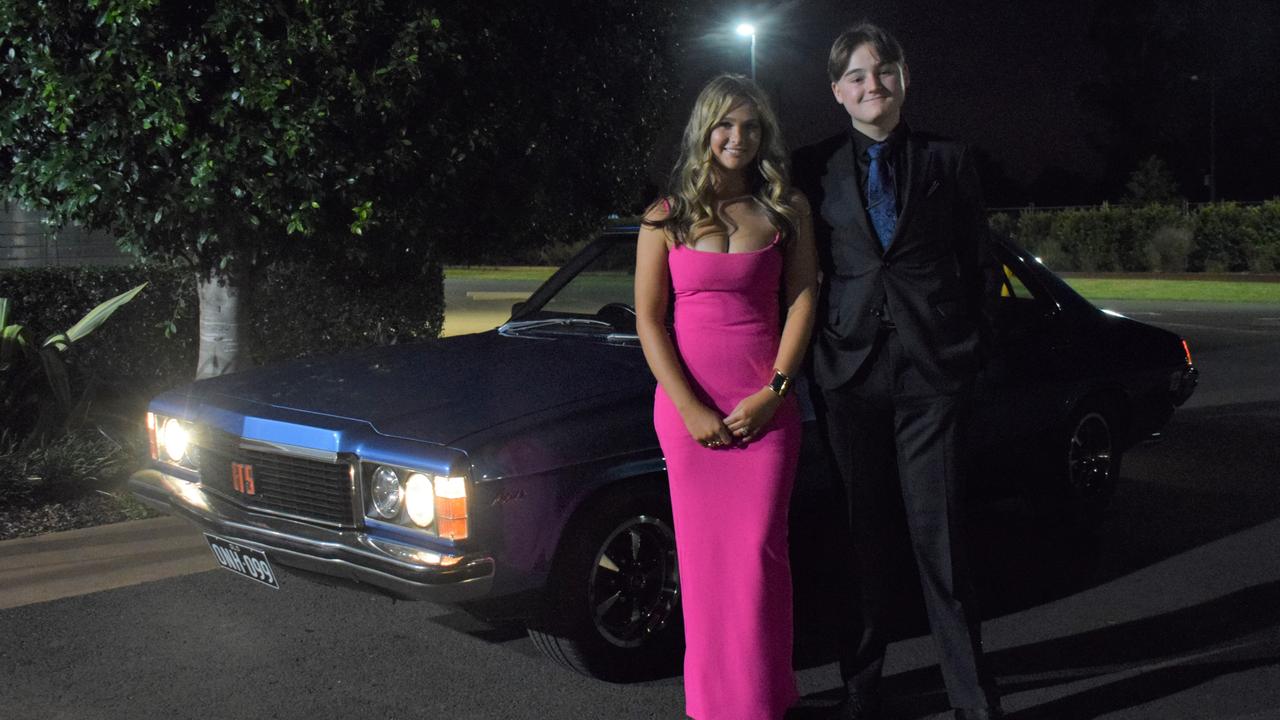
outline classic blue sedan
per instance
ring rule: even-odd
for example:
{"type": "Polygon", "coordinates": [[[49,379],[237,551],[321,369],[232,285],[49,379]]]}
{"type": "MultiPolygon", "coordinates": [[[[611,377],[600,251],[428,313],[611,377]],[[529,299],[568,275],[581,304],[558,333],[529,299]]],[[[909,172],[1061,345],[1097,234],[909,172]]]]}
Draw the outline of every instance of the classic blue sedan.
{"type": "MultiPolygon", "coordinates": [[[[202,528],[221,566],[284,593],[293,576],[352,583],[400,598],[455,603],[480,615],[522,618],[539,648],[558,662],[596,677],[621,681],[670,667],[680,648],[679,581],[663,460],[652,426],[653,381],[640,350],[631,309],[636,227],[609,230],[551,278],[500,327],[489,332],[288,363],[196,382],[153,399],[147,417],[152,461],[130,479],[133,495],[154,508],[188,519],[202,528]]],[[[1099,515],[1115,487],[1123,451],[1158,430],[1194,389],[1197,375],[1185,342],[1173,334],[1096,309],[1021,249],[1000,241],[995,248],[1008,280],[992,303],[993,351],[978,385],[972,448],[996,486],[978,490],[1017,491],[1058,513],[1089,522],[1099,515]]],[[[801,466],[821,472],[821,460],[801,466]]]]}

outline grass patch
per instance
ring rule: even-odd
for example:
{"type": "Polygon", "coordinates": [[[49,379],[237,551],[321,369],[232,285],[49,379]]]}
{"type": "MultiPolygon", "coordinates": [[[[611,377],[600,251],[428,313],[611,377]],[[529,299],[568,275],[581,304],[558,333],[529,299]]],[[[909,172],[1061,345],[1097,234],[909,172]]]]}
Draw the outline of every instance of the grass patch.
{"type": "Polygon", "coordinates": [[[457,279],[470,279],[516,281],[531,281],[542,282],[549,278],[558,268],[549,266],[451,266],[444,269],[446,280],[457,279]]]}
{"type": "MultiPolygon", "coordinates": [[[[1212,279],[1123,278],[1066,277],[1066,282],[1089,300],[1158,300],[1236,303],[1280,303],[1280,282],[1255,282],[1212,279]]],[[[539,282],[548,279],[557,268],[546,266],[459,266],[446,268],[446,279],[539,282]]],[[[579,277],[579,284],[608,284],[608,279],[585,283],[579,277]]]]}
{"type": "Polygon", "coordinates": [[[1233,303],[1280,303],[1280,283],[1266,282],[1241,282],[1216,280],[1146,279],[1124,278],[1074,278],[1064,278],[1072,288],[1090,300],[1137,300],[1182,301],[1233,303]]]}

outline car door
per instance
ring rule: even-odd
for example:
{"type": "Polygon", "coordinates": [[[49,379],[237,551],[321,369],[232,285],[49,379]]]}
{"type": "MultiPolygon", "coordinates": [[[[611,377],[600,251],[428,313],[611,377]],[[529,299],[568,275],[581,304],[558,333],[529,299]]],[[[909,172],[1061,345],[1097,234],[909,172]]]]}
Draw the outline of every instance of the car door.
{"type": "Polygon", "coordinates": [[[995,254],[1002,267],[1003,278],[999,293],[989,300],[992,334],[987,360],[976,385],[971,441],[978,452],[980,471],[990,475],[985,483],[980,476],[976,485],[1003,484],[1010,469],[1018,467],[1037,446],[1038,441],[1052,429],[1065,410],[1069,392],[1068,376],[1069,336],[1057,304],[1021,260],[1002,246],[995,246],[995,254]]]}

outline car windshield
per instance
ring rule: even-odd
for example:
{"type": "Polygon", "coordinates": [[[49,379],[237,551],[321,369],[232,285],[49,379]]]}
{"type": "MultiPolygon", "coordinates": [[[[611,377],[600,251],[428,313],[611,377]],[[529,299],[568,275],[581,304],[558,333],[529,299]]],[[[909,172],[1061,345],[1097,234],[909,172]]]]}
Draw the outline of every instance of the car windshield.
{"type": "Polygon", "coordinates": [[[564,271],[555,275],[499,330],[508,334],[580,334],[603,335],[610,339],[635,339],[634,291],[635,257],[634,235],[604,236],[567,265],[565,270],[572,272],[566,280],[564,271]]]}

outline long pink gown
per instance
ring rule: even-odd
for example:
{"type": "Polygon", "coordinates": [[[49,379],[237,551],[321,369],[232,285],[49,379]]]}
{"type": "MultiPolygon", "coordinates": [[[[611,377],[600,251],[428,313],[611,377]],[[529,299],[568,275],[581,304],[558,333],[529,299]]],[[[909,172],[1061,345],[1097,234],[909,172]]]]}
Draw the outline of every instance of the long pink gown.
{"type": "MultiPolygon", "coordinates": [[[[778,720],[797,697],[792,662],[792,592],[787,539],[787,515],[800,447],[800,415],[793,395],[786,398],[765,430],[753,443],[717,449],[705,448],[691,437],[672,402],[659,385],[655,398],[654,424],[667,463],[679,563],[686,639],[684,674],[687,714],[696,720],[778,720]]],[[[779,289],[784,261],[776,240],[760,251],[728,254],[698,251],[677,244],[667,255],[674,291],[674,342],[694,391],[704,403],[726,415],[744,398],[760,390],[771,379],[779,341],[779,289]]]]}

